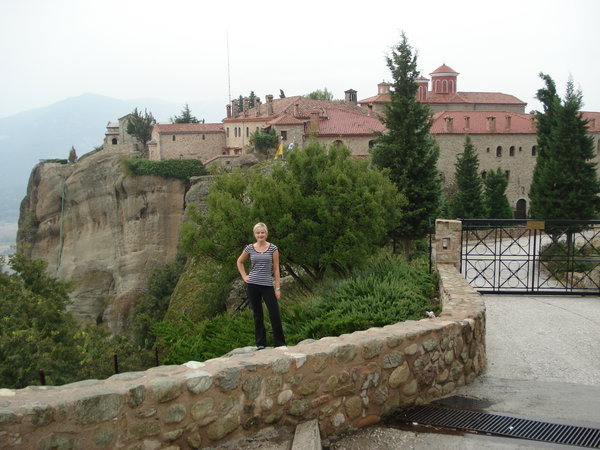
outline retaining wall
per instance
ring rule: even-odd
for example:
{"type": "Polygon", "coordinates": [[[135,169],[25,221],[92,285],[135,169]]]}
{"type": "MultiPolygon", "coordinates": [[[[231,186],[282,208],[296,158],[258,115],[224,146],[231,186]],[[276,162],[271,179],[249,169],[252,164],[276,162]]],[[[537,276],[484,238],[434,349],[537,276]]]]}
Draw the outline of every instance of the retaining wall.
{"type": "MultiPolygon", "coordinates": [[[[437,265],[440,278],[440,296],[444,309],[440,317],[400,323],[339,336],[304,342],[289,348],[266,349],[259,352],[241,349],[233,356],[175,366],[162,366],[145,371],[120,374],[103,381],[88,380],[59,387],[33,386],[18,390],[0,389],[0,448],[45,449],[84,449],[107,448],[146,449],[178,449],[211,447],[272,426],[293,425],[310,418],[318,417],[322,436],[371,425],[396,408],[423,403],[448,395],[458,387],[471,382],[485,368],[485,310],[482,298],[464,281],[451,262],[437,265]]],[[[449,250],[447,239],[439,251],[449,250]]]]}

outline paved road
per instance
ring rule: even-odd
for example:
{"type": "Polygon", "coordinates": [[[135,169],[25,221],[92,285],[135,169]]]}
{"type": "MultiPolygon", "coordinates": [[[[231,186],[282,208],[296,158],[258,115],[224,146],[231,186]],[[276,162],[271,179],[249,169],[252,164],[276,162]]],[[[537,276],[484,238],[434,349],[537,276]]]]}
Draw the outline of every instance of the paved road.
{"type": "MultiPolygon", "coordinates": [[[[484,295],[487,311],[486,334],[488,365],[485,373],[472,384],[462,388],[454,395],[478,402],[480,409],[489,412],[510,414],[561,423],[576,423],[600,428],[600,297],[514,296],[484,295]]],[[[468,435],[462,436],[417,433],[382,427],[370,427],[336,442],[331,448],[340,449],[471,449],[570,448],[563,445],[558,446],[521,440],[468,435]]]]}

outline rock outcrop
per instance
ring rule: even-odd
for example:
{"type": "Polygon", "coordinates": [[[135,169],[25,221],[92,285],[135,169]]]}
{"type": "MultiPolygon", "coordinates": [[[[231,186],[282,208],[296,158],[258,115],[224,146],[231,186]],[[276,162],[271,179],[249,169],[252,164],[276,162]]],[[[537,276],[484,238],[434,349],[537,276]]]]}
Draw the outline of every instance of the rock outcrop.
{"type": "Polygon", "coordinates": [[[175,259],[184,212],[186,184],[180,180],[149,176],[125,176],[121,169],[120,158],[124,155],[107,151],[100,151],[83,158],[73,164],[42,162],[33,169],[25,198],[22,203],[19,223],[18,246],[28,257],[47,261],[49,273],[73,283],[71,310],[78,319],[106,323],[113,334],[127,330],[130,313],[138,298],[144,293],[148,277],[152,270],[175,259]]]}

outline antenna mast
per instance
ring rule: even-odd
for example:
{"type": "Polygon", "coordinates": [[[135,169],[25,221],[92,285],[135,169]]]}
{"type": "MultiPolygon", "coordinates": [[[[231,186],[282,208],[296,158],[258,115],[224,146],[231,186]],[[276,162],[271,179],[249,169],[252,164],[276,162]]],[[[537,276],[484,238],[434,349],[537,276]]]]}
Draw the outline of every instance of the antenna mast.
{"type": "Polygon", "coordinates": [[[227,65],[228,85],[228,96],[229,104],[231,104],[231,92],[230,71],[230,66],[229,49],[229,45],[228,30],[226,30],[226,35],[227,55],[227,65]]]}

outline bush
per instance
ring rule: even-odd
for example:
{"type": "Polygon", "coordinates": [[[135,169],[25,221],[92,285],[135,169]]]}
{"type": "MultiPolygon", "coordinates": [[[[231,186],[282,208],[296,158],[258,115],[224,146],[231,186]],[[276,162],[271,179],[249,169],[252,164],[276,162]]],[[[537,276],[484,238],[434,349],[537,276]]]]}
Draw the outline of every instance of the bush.
{"type": "Polygon", "coordinates": [[[159,176],[165,178],[176,178],[188,182],[191,177],[209,174],[200,161],[195,159],[170,159],[159,161],[152,161],[147,159],[126,157],[122,159],[123,169],[125,173],[133,176],[152,175],[159,176]]]}
{"type": "MultiPolygon", "coordinates": [[[[282,319],[287,342],[292,345],[308,338],[316,339],[327,336],[333,336],[407,320],[424,318],[428,310],[439,312],[439,307],[434,300],[437,295],[437,277],[427,272],[426,261],[419,259],[409,263],[397,256],[382,253],[369,259],[361,269],[357,269],[351,277],[345,280],[327,279],[315,288],[316,295],[308,298],[303,294],[299,294],[302,298],[287,295],[282,300],[282,319]]],[[[191,360],[204,360],[220,356],[235,348],[254,345],[254,334],[252,312],[248,309],[232,316],[225,314],[196,323],[183,316],[180,321],[155,323],[152,329],[168,352],[164,362],[168,364],[178,364],[191,360]]],[[[268,323],[268,313],[264,318],[268,323]]],[[[267,330],[270,325],[266,323],[267,330]]]]}

